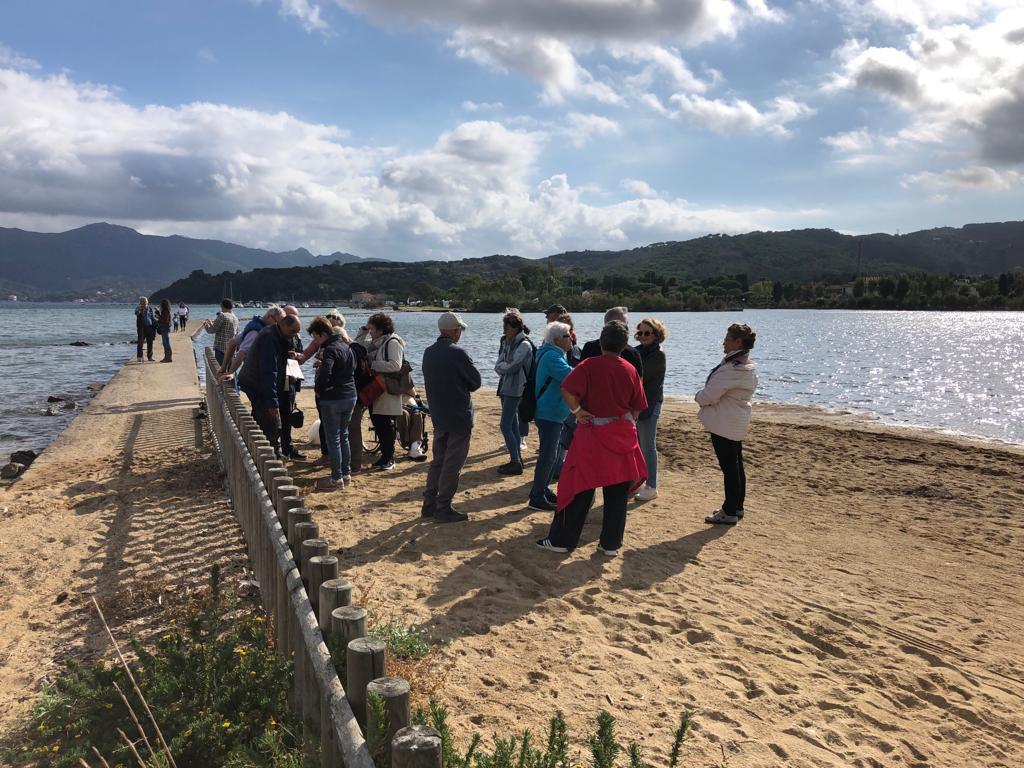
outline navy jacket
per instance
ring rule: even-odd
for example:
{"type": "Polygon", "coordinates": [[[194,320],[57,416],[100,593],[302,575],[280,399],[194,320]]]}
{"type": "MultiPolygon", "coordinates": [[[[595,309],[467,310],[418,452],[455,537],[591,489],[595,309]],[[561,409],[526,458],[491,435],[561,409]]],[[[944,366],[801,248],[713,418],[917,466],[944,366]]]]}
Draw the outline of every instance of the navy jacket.
{"type": "Polygon", "coordinates": [[[267,407],[279,408],[279,393],[286,390],[287,353],[291,346],[288,338],[283,334],[277,324],[262,329],[247,356],[238,378],[239,386],[252,401],[259,401],[267,407]]]}
{"type": "MultiPolygon", "coordinates": [[[[642,379],[644,366],[642,358],[636,349],[627,345],[620,354],[620,357],[632,364],[642,379]]],[[[599,357],[602,353],[599,339],[586,342],[582,349],[581,361],[593,357],[599,357]]]]}
{"type": "Polygon", "coordinates": [[[450,338],[441,335],[436,342],[425,350],[422,363],[422,374],[432,421],[436,432],[470,433],[473,426],[473,410],[471,393],[481,387],[481,377],[468,352],[459,346],[450,338]]]}
{"type": "Polygon", "coordinates": [[[320,348],[320,365],[317,371],[315,382],[315,392],[321,401],[355,400],[357,394],[354,381],[355,357],[349,345],[344,342],[340,335],[333,335],[320,348]]]}

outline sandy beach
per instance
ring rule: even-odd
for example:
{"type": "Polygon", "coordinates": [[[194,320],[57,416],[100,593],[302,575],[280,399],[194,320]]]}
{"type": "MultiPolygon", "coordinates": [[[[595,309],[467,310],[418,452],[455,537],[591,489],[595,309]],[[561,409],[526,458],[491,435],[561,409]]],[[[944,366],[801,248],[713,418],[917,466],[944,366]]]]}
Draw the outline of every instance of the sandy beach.
{"type": "MultiPolygon", "coordinates": [[[[360,475],[348,491],[313,493],[325,465],[295,463],[290,466],[361,600],[378,616],[419,624],[443,641],[444,683],[439,692],[463,738],[529,728],[539,733],[556,709],[564,710],[577,738],[600,708],[615,714],[621,739],[640,741],[652,765],[664,765],[674,723],[683,710],[694,711],[696,726],[683,766],[1019,766],[1024,760],[1024,573],[1020,506],[1024,501],[1023,450],[904,430],[801,408],[759,404],[746,449],[749,483],[746,519],[736,528],[711,528],[701,521],[719,502],[720,476],[691,404],[672,400],[661,417],[661,498],[631,508],[623,552],[612,560],[594,554],[601,509],[596,507],[579,550],[567,557],[535,549],[550,515],[525,509],[537,437],[531,434],[526,476],[502,478],[497,397],[478,395],[477,429],[457,503],[472,521],[447,527],[419,520],[419,503],[426,465],[402,459],[393,473],[360,475]]],[[[244,554],[197,411],[198,389],[185,364],[166,391],[152,389],[143,367],[126,366],[120,386],[106,389],[18,483],[0,494],[5,533],[0,551],[0,730],[21,716],[64,656],[101,653],[105,646],[87,605],[94,594],[111,606],[116,633],[158,630],[159,603],[203,582],[208,565],[219,561],[236,580],[243,572],[244,554]]],[[[307,390],[300,401],[312,421],[312,395],[307,390]]]]}
{"type": "Polygon", "coordinates": [[[525,509],[530,474],[504,479],[494,471],[502,461],[496,396],[478,396],[477,429],[457,503],[472,521],[444,527],[417,517],[425,466],[404,459],[392,473],[361,475],[348,491],[311,494],[313,481],[326,467],[294,468],[332,545],[341,549],[342,569],[364,593],[377,615],[418,623],[446,642],[447,681],[441,693],[463,735],[529,728],[539,732],[555,709],[563,709],[577,734],[602,707],[616,715],[621,737],[640,741],[653,765],[665,765],[672,727],[682,709],[694,711],[698,723],[685,765],[780,766],[1016,766],[1024,762],[1024,570],[1022,554],[1023,451],[905,430],[803,408],[759,405],[746,449],[749,483],[746,520],[734,529],[706,526],[701,519],[720,501],[720,475],[690,403],[668,402],[659,433],[663,467],[659,500],[631,507],[624,550],[615,560],[594,554],[601,509],[596,507],[580,549],[570,556],[551,555],[532,545],[546,531],[550,515],[525,509]]]}

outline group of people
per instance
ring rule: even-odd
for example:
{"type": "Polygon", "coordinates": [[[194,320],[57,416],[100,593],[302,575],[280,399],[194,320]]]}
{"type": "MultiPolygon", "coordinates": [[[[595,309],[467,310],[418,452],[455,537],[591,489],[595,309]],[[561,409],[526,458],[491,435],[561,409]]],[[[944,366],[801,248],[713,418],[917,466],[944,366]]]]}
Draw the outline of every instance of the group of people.
{"type": "Polygon", "coordinates": [[[160,362],[165,363],[173,362],[173,358],[169,335],[171,332],[186,331],[189,310],[185,303],[180,303],[177,309],[172,309],[169,299],[163,299],[158,309],[154,310],[147,297],[140,297],[135,310],[137,337],[137,361],[142,363],[144,346],[147,360],[154,361],[153,346],[157,334],[161,337],[164,355],[160,362]]]}
{"type": "MultiPolygon", "coordinates": [[[[433,426],[432,454],[420,514],[443,523],[469,519],[452,505],[475,427],[472,394],[481,387],[481,375],[470,355],[459,343],[467,323],[455,312],[444,312],[438,319],[438,338],[424,351],[420,372],[427,406],[423,406],[413,380],[405,342],[396,332],[393,319],[385,313],[372,314],[353,339],[345,330],[345,319],[337,309],[315,318],[306,327],[312,341],[304,348],[298,337],[302,326],[296,308],[273,306],[241,327],[227,300],[214,320],[203,321],[206,331],[215,335],[214,348],[223,379],[234,380],[252,403],[253,416],[281,457],[303,461],[292,440],[301,371],[288,363],[315,360],[314,387],[322,452],[331,470],[318,484],[325,490],[344,489],[363,468],[363,416],[368,414],[381,454],[368,471],[392,470],[398,436],[415,459],[426,460],[425,412],[433,426]]],[[[604,511],[599,551],[612,556],[621,548],[630,496],[643,503],[658,496],[657,429],[664,399],[666,325],[655,317],[645,317],[636,325],[631,346],[627,309],[615,306],[607,311],[599,338],[579,345],[572,316],[560,304],[549,307],[540,346],[534,343],[521,311],[506,310],[494,365],[501,404],[500,429],[509,459],[496,469],[500,475],[522,475],[530,421],[535,425],[538,446],[527,503],[530,508],[555,513],[547,536],[536,543],[545,551],[569,552],[576,548],[597,488],[603,489],[604,511]]],[[[705,520],[710,524],[735,525],[744,515],[745,477],[742,446],[749,424],[757,376],[749,357],[757,335],[747,325],[732,324],[723,341],[724,358],[711,371],[696,397],[700,421],[708,432],[723,476],[724,500],[705,520]]]]}

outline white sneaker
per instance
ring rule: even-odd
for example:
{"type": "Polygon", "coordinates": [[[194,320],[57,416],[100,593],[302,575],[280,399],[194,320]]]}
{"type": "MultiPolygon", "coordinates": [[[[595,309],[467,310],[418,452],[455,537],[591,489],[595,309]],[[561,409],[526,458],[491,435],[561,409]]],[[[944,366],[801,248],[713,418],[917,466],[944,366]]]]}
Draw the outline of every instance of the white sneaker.
{"type": "Polygon", "coordinates": [[[597,551],[602,554],[609,557],[614,557],[618,555],[619,551],[618,549],[606,549],[600,546],[597,547],[597,551]]]}
{"type": "Polygon", "coordinates": [[[416,441],[411,444],[407,454],[408,458],[417,459],[423,458],[426,455],[422,449],[421,441],[416,441]]]}
{"type": "Polygon", "coordinates": [[[520,452],[525,451],[528,449],[528,445],[526,440],[525,439],[521,439],[520,444],[520,452]]]}
{"type": "Polygon", "coordinates": [[[643,502],[653,500],[658,497],[658,490],[647,485],[644,485],[635,495],[636,500],[643,502]]]}

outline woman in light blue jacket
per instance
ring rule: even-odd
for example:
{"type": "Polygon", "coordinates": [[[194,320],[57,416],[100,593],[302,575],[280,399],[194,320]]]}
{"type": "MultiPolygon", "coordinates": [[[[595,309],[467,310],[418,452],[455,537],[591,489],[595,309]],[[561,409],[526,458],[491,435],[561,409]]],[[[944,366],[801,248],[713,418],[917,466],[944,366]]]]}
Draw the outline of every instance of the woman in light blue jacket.
{"type": "Polygon", "coordinates": [[[572,347],[572,337],[570,325],[562,322],[552,322],[545,328],[544,343],[536,352],[536,375],[535,379],[536,411],[535,419],[539,438],[538,458],[535,467],[534,479],[529,498],[529,508],[544,511],[556,511],[555,494],[548,488],[555,466],[563,422],[569,414],[569,408],[561,394],[561,382],[573,371],[567,359],[567,353],[572,347]]]}
{"type": "Polygon", "coordinates": [[[503,335],[499,347],[499,355],[493,370],[499,374],[498,393],[502,403],[500,427],[509,453],[509,462],[497,469],[498,473],[506,475],[522,475],[521,443],[525,430],[521,430],[518,410],[533,361],[534,347],[528,337],[529,330],[525,325],[522,315],[517,309],[509,309],[503,317],[503,335]]]}

